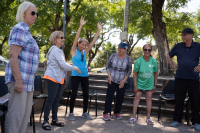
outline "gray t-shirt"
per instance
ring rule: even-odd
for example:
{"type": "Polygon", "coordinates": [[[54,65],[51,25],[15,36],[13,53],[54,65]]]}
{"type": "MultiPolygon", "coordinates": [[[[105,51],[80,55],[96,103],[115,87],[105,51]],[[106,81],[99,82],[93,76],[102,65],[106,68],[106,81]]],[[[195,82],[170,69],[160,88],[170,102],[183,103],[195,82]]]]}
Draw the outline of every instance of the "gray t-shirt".
{"type": "Polygon", "coordinates": [[[127,55],[122,59],[118,58],[118,57],[117,53],[115,53],[111,55],[108,61],[106,68],[107,72],[109,70],[113,81],[114,83],[118,83],[118,84],[126,77],[124,76],[129,76],[131,73],[132,69],[132,65],[131,58],[127,55]]]}

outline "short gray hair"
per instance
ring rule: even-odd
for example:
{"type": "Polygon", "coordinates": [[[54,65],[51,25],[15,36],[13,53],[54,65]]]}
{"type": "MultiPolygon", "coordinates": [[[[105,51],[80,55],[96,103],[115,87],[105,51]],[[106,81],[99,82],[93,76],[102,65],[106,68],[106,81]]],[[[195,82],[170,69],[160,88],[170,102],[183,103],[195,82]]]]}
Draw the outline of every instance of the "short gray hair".
{"type": "Polygon", "coordinates": [[[31,2],[23,2],[23,4],[22,2],[18,8],[16,16],[16,20],[17,22],[24,21],[24,15],[29,6],[32,6],[37,7],[31,2]]]}
{"type": "Polygon", "coordinates": [[[63,35],[65,34],[61,31],[55,31],[51,34],[50,38],[50,42],[51,46],[56,45],[56,38],[60,36],[61,35],[65,36],[63,35]]]}

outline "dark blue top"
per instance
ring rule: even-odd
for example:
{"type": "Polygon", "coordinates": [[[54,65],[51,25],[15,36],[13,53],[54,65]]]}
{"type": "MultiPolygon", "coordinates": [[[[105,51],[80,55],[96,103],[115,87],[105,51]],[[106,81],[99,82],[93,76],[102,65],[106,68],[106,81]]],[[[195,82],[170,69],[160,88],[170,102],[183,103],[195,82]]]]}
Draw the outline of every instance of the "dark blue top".
{"type": "Polygon", "coordinates": [[[175,55],[177,56],[178,68],[176,72],[176,78],[187,79],[199,79],[199,73],[194,71],[194,68],[198,65],[199,61],[200,53],[200,44],[192,41],[192,45],[191,43],[190,47],[186,48],[185,43],[183,42],[176,44],[173,48],[169,53],[169,56],[172,57],[175,55]]]}

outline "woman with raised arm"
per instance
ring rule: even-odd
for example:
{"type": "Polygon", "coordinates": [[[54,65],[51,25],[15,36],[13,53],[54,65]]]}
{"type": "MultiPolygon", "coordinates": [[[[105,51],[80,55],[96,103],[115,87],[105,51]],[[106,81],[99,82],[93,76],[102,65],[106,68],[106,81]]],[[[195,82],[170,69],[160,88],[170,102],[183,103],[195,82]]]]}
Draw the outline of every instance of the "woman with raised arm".
{"type": "Polygon", "coordinates": [[[133,82],[134,80],[134,89],[135,97],[133,101],[133,116],[134,117],[130,118],[129,123],[132,123],[137,122],[136,114],[138,105],[141,98],[142,92],[145,91],[146,93],[146,98],[145,96],[146,101],[147,115],[146,123],[148,124],[152,124],[153,126],[154,122],[150,119],[151,108],[152,104],[152,94],[155,93],[157,85],[158,74],[157,69],[157,60],[152,57],[151,56],[152,46],[149,44],[145,44],[143,47],[143,56],[137,59],[134,65],[133,82]]]}
{"type": "Polygon", "coordinates": [[[82,74],[78,74],[76,71],[72,71],[71,82],[72,92],[70,102],[70,109],[69,120],[73,121],[75,118],[73,113],[74,105],[77,94],[79,84],[81,81],[81,85],[83,93],[83,104],[84,104],[83,108],[83,112],[82,117],[89,120],[93,120],[92,119],[87,112],[88,102],[89,85],[88,76],[88,71],[86,61],[87,61],[86,56],[87,53],[91,50],[97,39],[101,29],[102,29],[103,25],[100,21],[97,25],[97,29],[98,28],[95,36],[94,37],[92,42],[88,45],[88,40],[84,38],[82,38],[78,41],[81,31],[82,27],[86,24],[86,21],[84,21],[84,17],[81,17],[80,22],[80,26],[76,35],[72,48],[72,59],[73,65],[77,66],[80,69],[81,73],[82,74]]]}

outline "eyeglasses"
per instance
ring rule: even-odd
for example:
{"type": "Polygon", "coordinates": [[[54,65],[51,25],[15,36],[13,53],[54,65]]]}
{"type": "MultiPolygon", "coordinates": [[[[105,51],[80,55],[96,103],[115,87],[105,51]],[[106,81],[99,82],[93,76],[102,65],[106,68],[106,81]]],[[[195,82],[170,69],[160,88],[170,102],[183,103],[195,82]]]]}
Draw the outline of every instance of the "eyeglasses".
{"type": "Polygon", "coordinates": [[[81,61],[83,61],[84,55],[82,53],[81,58],[82,58],[81,61]]]}
{"type": "Polygon", "coordinates": [[[64,37],[58,37],[56,38],[65,39],[65,37],[64,37]]]}
{"type": "Polygon", "coordinates": [[[151,51],[153,50],[149,49],[144,49],[144,51],[152,52],[151,51]]]}
{"type": "Polygon", "coordinates": [[[33,16],[36,14],[38,18],[38,13],[37,13],[34,11],[32,11],[31,14],[33,16]]]}
{"type": "Polygon", "coordinates": [[[191,34],[181,34],[181,36],[185,37],[186,36],[191,34]]]}

